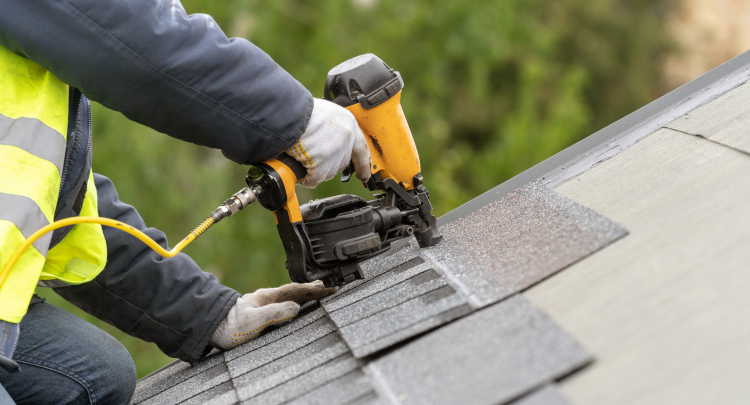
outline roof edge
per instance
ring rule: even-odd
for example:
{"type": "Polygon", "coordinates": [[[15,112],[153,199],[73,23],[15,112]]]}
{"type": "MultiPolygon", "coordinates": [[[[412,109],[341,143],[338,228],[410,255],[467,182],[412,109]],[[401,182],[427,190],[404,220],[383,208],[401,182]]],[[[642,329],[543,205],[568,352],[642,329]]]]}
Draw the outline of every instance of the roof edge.
{"type": "Polygon", "coordinates": [[[747,51],[663,96],[532,167],[438,218],[438,225],[442,226],[465,216],[533,181],[538,180],[551,189],[588,170],[597,164],[614,156],[679,117],[744,83],[750,79],[750,51],[747,51]]]}

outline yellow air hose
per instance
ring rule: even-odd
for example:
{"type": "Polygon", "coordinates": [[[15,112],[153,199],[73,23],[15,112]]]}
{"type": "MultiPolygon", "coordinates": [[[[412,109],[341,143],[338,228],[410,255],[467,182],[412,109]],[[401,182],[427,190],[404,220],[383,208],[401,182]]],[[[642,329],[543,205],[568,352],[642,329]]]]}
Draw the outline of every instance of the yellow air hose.
{"type": "Polygon", "coordinates": [[[230,216],[254,202],[258,191],[246,187],[236,193],[210,214],[208,218],[201,223],[171,250],[167,250],[163,248],[143,232],[123,222],[101,217],[72,217],[56,221],[40,229],[30,236],[13,254],[0,273],[0,290],[10,271],[26,249],[46,233],[68,226],[83,223],[95,223],[119,229],[134,236],[165,258],[170,258],[175,256],[189,244],[213,225],[226,217],[230,216]]]}
{"type": "Polygon", "coordinates": [[[214,224],[214,219],[209,217],[189,234],[172,249],[168,251],[162,247],[151,238],[139,230],[131,226],[121,222],[107,218],[97,217],[73,217],[60,220],[52,223],[42,228],[30,236],[14,253],[4,267],[0,275],[0,289],[10,271],[26,249],[46,233],[68,226],[83,223],[95,223],[116,228],[128,233],[132,235],[143,242],[148,246],[165,258],[170,258],[176,255],[189,244],[214,224]]]}

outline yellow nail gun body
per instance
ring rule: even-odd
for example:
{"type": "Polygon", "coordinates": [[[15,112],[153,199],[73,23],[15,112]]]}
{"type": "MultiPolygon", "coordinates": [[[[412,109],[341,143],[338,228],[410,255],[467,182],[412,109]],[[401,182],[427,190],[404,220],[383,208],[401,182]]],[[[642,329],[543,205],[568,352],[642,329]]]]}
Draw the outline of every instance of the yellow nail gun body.
{"type": "Polygon", "coordinates": [[[358,263],[389,250],[391,242],[414,235],[422,248],[431,246],[443,239],[438,230],[427,190],[422,184],[421,167],[415,143],[400,104],[403,81],[399,73],[389,67],[375,55],[365,54],[341,63],[329,72],[325,86],[325,98],[338,104],[352,112],[366,137],[372,160],[370,168],[355,168],[352,163],[343,174],[342,181],[348,181],[354,170],[370,170],[372,176],[365,185],[371,191],[381,191],[374,200],[368,202],[355,195],[341,195],[312,201],[300,206],[295,193],[295,183],[306,175],[306,170],[300,163],[286,154],[257,165],[248,171],[247,182],[262,206],[274,212],[279,233],[287,255],[287,266],[291,279],[296,282],[323,280],[327,286],[341,285],[364,277],[358,263]]]}

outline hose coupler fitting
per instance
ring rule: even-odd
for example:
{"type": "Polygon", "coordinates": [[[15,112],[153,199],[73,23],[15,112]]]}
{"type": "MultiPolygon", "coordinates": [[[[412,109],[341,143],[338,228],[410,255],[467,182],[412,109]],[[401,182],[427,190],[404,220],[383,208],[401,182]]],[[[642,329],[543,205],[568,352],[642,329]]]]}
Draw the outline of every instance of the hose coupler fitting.
{"type": "Polygon", "coordinates": [[[222,219],[233,215],[256,201],[256,195],[260,192],[260,188],[255,188],[245,187],[236,193],[210,214],[209,217],[213,219],[213,223],[217,223],[222,219]]]}

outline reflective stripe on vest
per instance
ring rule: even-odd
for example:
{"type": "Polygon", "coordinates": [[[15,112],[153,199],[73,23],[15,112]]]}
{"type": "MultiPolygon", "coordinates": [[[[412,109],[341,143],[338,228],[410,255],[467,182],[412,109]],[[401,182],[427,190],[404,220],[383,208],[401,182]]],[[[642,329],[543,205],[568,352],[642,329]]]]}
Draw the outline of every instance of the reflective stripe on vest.
{"type": "MultiPolygon", "coordinates": [[[[69,87],[39,65],[0,47],[0,269],[28,236],[54,220],[64,162],[69,110],[69,87]]],[[[79,284],[93,279],[103,268],[106,262],[106,247],[101,226],[94,224],[81,224],[75,226],[53,249],[49,249],[52,232],[36,241],[21,257],[0,289],[0,319],[10,322],[20,322],[27,309],[37,283],[41,278],[47,280],[57,279],[69,284],[79,284]]],[[[96,192],[92,175],[90,175],[81,215],[98,216],[96,192]]]]}

